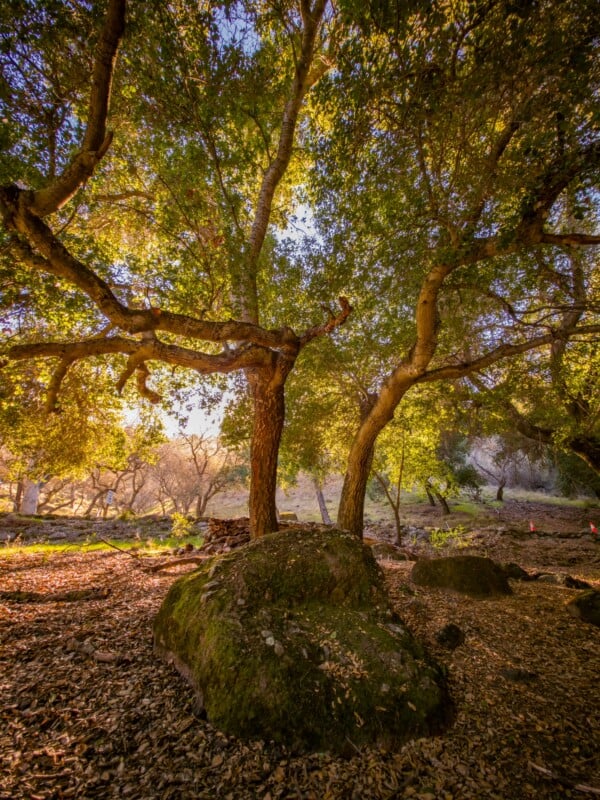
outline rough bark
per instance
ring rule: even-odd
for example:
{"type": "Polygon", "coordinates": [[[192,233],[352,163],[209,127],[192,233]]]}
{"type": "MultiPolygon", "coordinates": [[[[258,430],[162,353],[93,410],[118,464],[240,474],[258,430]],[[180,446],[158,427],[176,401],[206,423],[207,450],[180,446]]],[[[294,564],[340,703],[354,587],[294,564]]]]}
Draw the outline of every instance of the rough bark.
{"type": "Polygon", "coordinates": [[[249,506],[251,538],[256,538],[278,530],[276,503],[276,485],[279,447],[285,416],[284,380],[278,380],[273,371],[264,369],[250,372],[248,376],[252,394],[254,410],[250,465],[251,472],[249,506]]]}

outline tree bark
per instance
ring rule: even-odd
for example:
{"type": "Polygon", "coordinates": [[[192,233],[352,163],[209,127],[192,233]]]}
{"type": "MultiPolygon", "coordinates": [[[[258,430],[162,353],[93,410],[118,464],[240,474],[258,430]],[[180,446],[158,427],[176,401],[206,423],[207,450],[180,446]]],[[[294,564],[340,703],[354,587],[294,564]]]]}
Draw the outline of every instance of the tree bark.
{"type": "Polygon", "coordinates": [[[373,460],[375,443],[378,435],[393,414],[393,407],[384,409],[378,414],[372,413],[376,404],[381,402],[381,396],[367,395],[361,402],[361,424],[351,447],[338,510],[337,523],[339,528],[347,530],[362,539],[364,524],[364,504],[368,480],[371,470],[373,460]]]}
{"type": "Polygon", "coordinates": [[[279,447],[285,416],[284,383],[285,378],[279,379],[274,370],[266,368],[249,371],[248,377],[252,394],[254,411],[250,461],[251,478],[250,483],[249,509],[251,537],[256,538],[278,530],[276,503],[276,485],[279,447]]]}

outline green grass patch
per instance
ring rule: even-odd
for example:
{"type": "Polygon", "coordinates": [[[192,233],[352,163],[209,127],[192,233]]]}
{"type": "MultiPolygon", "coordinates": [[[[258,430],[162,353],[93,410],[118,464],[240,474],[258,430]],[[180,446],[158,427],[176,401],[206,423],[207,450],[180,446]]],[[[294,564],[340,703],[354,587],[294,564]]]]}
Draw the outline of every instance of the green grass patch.
{"type": "Polygon", "coordinates": [[[465,501],[454,505],[454,503],[451,507],[452,513],[464,513],[469,515],[474,516],[481,513],[482,509],[482,505],[474,502],[465,501]]]}
{"type": "Polygon", "coordinates": [[[517,500],[523,502],[532,502],[554,506],[562,506],[585,509],[588,508],[600,508],[600,501],[588,497],[568,498],[534,492],[529,492],[518,490],[510,490],[507,499],[517,500]]]}
{"type": "MultiPolygon", "coordinates": [[[[107,551],[115,552],[115,548],[145,556],[160,555],[175,548],[181,547],[182,539],[171,536],[161,539],[150,537],[146,539],[137,541],[114,539],[108,539],[104,542],[97,540],[92,536],[79,542],[38,542],[27,544],[17,540],[0,546],[0,558],[24,554],[40,554],[49,556],[57,554],[70,553],[81,553],[107,551]]],[[[185,538],[185,543],[190,543],[196,548],[202,546],[204,539],[200,536],[185,538]]]]}
{"type": "Polygon", "coordinates": [[[460,547],[462,541],[468,532],[462,525],[458,525],[452,528],[435,528],[430,531],[430,541],[432,546],[437,549],[449,546],[460,547]]]}

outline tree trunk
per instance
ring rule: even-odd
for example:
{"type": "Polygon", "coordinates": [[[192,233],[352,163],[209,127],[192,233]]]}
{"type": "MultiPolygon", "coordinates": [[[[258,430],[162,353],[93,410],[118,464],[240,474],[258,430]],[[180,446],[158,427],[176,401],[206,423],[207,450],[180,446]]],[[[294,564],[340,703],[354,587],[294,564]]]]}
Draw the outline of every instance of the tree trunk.
{"type": "Polygon", "coordinates": [[[399,398],[393,392],[383,390],[380,396],[370,394],[361,399],[361,423],[352,443],[348,458],[347,467],[338,510],[337,523],[342,530],[347,530],[362,539],[364,524],[364,505],[367,486],[373,460],[375,443],[379,434],[392,417],[399,398]]]}
{"type": "Polygon", "coordinates": [[[20,507],[20,513],[28,515],[33,515],[37,513],[41,486],[41,482],[33,481],[26,478],[24,480],[24,486],[22,499],[20,507]]]}
{"type": "Polygon", "coordinates": [[[402,542],[402,526],[400,514],[400,504],[398,499],[398,503],[392,506],[393,510],[396,530],[396,545],[401,546],[402,542]]]}
{"type": "Polygon", "coordinates": [[[196,502],[196,518],[199,519],[205,516],[206,508],[209,498],[207,494],[200,492],[197,497],[196,502]]]}
{"type": "Polygon", "coordinates": [[[322,489],[322,485],[320,481],[315,477],[313,481],[322,521],[326,525],[331,525],[332,523],[325,501],[322,489]]]}
{"type": "Polygon", "coordinates": [[[427,495],[428,501],[430,506],[435,507],[435,499],[431,491],[427,485],[424,487],[427,495]]]}
{"type": "Polygon", "coordinates": [[[503,502],[503,493],[506,483],[506,481],[502,481],[498,486],[496,494],[496,500],[500,502],[503,502]]]}
{"type": "Polygon", "coordinates": [[[19,512],[22,500],[24,486],[23,485],[23,479],[19,479],[16,486],[16,490],[14,499],[13,504],[13,510],[16,514],[19,512]]]}
{"type": "Polygon", "coordinates": [[[251,474],[249,504],[251,538],[256,538],[278,530],[276,503],[276,484],[279,446],[285,417],[284,380],[278,380],[274,370],[268,369],[254,370],[248,374],[254,405],[254,411],[250,461],[250,470],[251,474]]]}
{"type": "Polygon", "coordinates": [[[434,492],[435,496],[440,504],[442,511],[443,515],[449,515],[451,512],[447,501],[445,497],[438,492],[434,492]]]}

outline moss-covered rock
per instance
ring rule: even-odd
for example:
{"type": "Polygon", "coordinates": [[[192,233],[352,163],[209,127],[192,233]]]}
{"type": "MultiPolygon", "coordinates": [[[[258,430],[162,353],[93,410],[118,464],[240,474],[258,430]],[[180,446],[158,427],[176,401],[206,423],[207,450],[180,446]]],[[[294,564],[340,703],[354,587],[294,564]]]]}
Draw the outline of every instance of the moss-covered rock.
{"type": "Polygon", "coordinates": [[[291,529],[261,539],[211,561],[173,583],[154,624],[156,651],[173,662],[191,683],[210,720],[222,730],[241,737],[274,740],[300,750],[332,750],[340,753],[367,743],[394,746],[408,738],[438,731],[449,719],[451,706],[446,689],[443,669],[430,660],[399,619],[390,610],[380,570],[369,548],[349,534],[334,530],[310,531],[291,529]]]}
{"type": "Polygon", "coordinates": [[[446,558],[426,559],[418,561],[413,568],[411,575],[413,582],[428,587],[452,589],[478,599],[501,595],[508,595],[512,592],[505,573],[502,568],[489,558],[474,556],[455,556],[446,558]]]}
{"type": "Polygon", "coordinates": [[[566,607],[568,612],[572,615],[584,621],[594,625],[600,628],[600,592],[592,589],[588,591],[584,591],[568,603],[566,607]]]}

